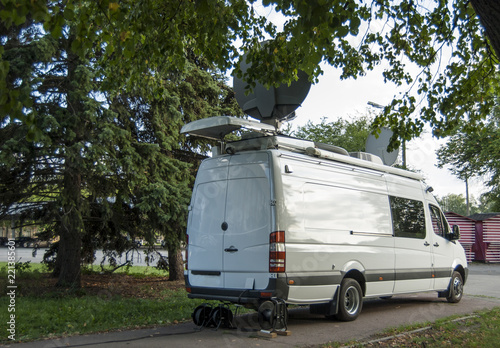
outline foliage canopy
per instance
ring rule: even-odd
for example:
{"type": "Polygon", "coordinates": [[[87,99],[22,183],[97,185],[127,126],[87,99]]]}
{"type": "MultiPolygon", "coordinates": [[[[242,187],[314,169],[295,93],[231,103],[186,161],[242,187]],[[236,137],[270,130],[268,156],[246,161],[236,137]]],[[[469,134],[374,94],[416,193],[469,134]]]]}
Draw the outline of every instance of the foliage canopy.
{"type": "Polygon", "coordinates": [[[370,126],[372,121],[372,118],[368,116],[363,116],[350,121],[341,118],[335,121],[327,122],[327,118],[323,118],[319,124],[314,124],[309,120],[305,126],[300,127],[291,134],[294,136],[302,139],[306,139],[321,143],[330,144],[344,148],[349,152],[364,152],[366,142],[371,130],[370,126]]]}
{"type": "MultiPolygon", "coordinates": [[[[152,71],[170,72],[183,69],[186,63],[186,47],[192,47],[195,55],[203,57],[223,70],[235,67],[238,75],[237,60],[244,50],[255,67],[244,76],[251,84],[257,79],[269,85],[293,81],[299,68],[308,73],[311,79],[317,81],[322,73],[320,63],[325,62],[342,70],[342,78],[359,78],[379,64],[387,63],[383,79],[396,85],[409,85],[407,93],[395,98],[375,121],[377,126],[388,125],[395,131],[394,146],[401,139],[407,140],[419,134],[427,122],[436,136],[449,135],[462,122],[467,122],[467,132],[481,127],[483,118],[489,114],[493,105],[493,96],[498,94],[498,56],[489,44],[496,45],[499,29],[496,25],[489,26],[489,17],[498,18],[498,6],[480,0],[428,1],[388,1],[325,0],[319,1],[277,0],[248,1],[244,0],[216,1],[125,1],[103,0],[95,1],[3,0],[0,13],[3,32],[13,25],[22,25],[29,17],[40,24],[57,39],[61,37],[66,20],[74,23],[75,39],[71,48],[74,53],[84,57],[95,45],[103,49],[96,55],[105,83],[119,83],[122,88],[131,89],[138,83],[160,96],[162,83],[152,71]],[[259,5],[264,5],[264,12],[275,11],[284,18],[283,28],[268,21],[266,16],[258,13],[259,5]],[[408,70],[409,65],[415,67],[418,72],[414,77],[408,70]],[[443,55],[443,48],[448,48],[452,56],[443,55]],[[478,18],[488,29],[487,36],[478,18]],[[264,47],[258,42],[270,39],[264,47]]],[[[0,106],[2,114],[32,123],[37,114],[31,107],[29,90],[8,83],[9,63],[3,57],[0,66],[0,106]]]]}

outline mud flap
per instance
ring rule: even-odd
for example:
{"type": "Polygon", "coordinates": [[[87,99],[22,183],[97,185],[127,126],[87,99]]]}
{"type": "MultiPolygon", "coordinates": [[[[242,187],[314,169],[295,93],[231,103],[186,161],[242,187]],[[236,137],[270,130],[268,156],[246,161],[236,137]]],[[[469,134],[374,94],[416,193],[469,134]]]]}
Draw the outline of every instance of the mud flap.
{"type": "Polygon", "coordinates": [[[336,315],[338,312],[339,301],[338,296],[339,289],[337,289],[334,295],[332,300],[330,302],[318,304],[314,304],[310,305],[310,312],[311,314],[315,314],[324,315],[328,317],[336,315]]]}

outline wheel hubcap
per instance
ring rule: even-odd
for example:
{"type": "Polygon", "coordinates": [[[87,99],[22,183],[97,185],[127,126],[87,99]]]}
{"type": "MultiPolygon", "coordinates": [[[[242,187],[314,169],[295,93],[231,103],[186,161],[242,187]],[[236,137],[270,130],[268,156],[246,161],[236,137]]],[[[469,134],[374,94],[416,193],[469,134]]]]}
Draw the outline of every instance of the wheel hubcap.
{"type": "Polygon", "coordinates": [[[460,279],[456,278],[454,279],[453,288],[456,298],[460,298],[462,295],[463,289],[463,285],[460,279]]]}
{"type": "Polygon", "coordinates": [[[345,294],[344,305],[344,307],[349,314],[351,315],[355,314],[358,310],[359,309],[360,299],[359,294],[356,288],[352,286],[347,289],[347,290],[345,294]]]}

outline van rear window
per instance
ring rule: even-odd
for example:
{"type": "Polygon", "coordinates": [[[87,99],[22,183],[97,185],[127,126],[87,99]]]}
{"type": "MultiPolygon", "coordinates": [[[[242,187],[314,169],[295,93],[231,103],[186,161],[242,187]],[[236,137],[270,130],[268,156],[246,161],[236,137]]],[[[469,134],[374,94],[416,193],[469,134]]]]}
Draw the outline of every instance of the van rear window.
{"type": "Polygon", "coordinates": [[[390,196],[390,202],[394,235],[396,237],[417,238],[421,239],[425,238],[425,219],[424,206],[423,202],[404,198],[390,196]]]}

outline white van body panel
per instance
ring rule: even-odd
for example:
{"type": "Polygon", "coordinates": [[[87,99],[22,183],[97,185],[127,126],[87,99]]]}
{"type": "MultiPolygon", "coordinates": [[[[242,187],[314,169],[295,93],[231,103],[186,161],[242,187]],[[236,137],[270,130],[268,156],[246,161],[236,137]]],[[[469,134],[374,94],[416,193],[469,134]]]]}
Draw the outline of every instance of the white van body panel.
{"type": "MultiPolygon", "coordinates": [[[[282,176],[285,213],[289,223],[286,231],[287,249],[287,273],[291,279],[294,273],[298,275],[319,272],[328,272],[332,275],[341,276],[342,272],[348,272],[350,266],[364,272],[366,264],[370,265],[370,272],[391,273],[394,268],[394,255],[388,203],[384,177],[380,173],[363,170],[353,175],[352,168],[341,166],[312,165],[300,157],[284,155],[281,159],[282,166],[287,165],[293,167],[293,173],[282,176]],[[362,253],[365,257],[352,265],[353,253],[362,253]],[[332,197],[335,197],[335,204],[332,208],[332,197]]],[[[367,286],[367,295],[376,295],[392,292],[393,282],[387,282],[367,286]]]]}
{"type": "Polygon", "coordinates": [[[340,285],[318,285],[314,286],[298,286],[290,287],[290,289],[287,302],[295,304],[307,304],[324,303],[330,301],[334,296],[339,286],[340,285]]]}
{"type": "MultiPolygon", "coordinates": [[[[258,148],[256,140],[251,151],[243,151],[244,145],[235,145],[236,154],[219,156],[205,160],[199,168],[190,205],[187,232],[189,240],[186,285],[191,291],[190,297],[220,300],[243,303],[263,301],[269,294],[294,304],[315,304],[333,301],[344,276],[356,277],[362,285],[365,298],[423,291],[444,291],[448,288],[453,271],[461,268],[466,276],[467,264],[464,251],[458,242],[445,239],[445,232],[450,229],[445,219],[441,222],[442,236],[435,233],[440,212],[437,203],[416,174],[377,164],[364,165],[365,161],[332,153],[325,159],[283,149],[258,148]],[[285,272],[270,273],[270,233],[283,230],[285,241],[283,245],[286,255],[285,272]],[[408,229],[419,232],[412,236],[408,229]]],[[[277,140],[269,139],[265,144],[275,144],[277,140]]]]}

